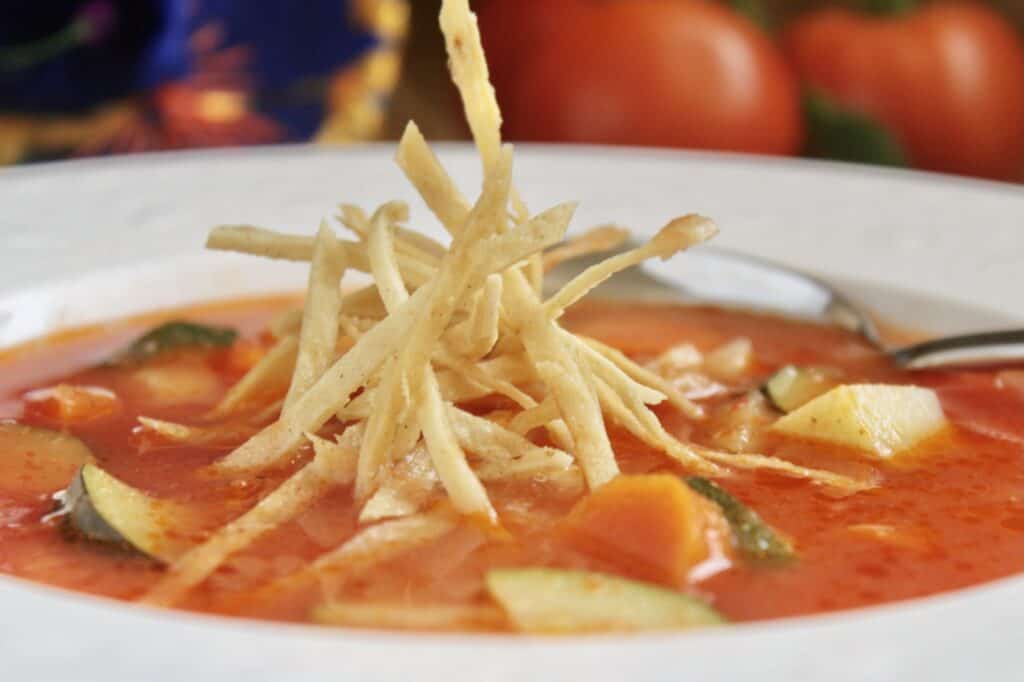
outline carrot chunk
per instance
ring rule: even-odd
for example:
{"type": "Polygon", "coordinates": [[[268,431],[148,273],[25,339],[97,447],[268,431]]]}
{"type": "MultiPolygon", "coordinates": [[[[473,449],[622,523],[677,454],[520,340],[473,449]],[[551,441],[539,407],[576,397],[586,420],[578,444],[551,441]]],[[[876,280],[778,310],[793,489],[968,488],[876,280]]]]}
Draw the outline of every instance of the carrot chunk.
{"type": "Polygon", "coordinates": [[[579,502],[564,521],[563,540],[572,548],[608,564],[626,575],[673,586],[684,584],[691,568],[709,556],[708,532],[715,511],[675,476],[666,474],[633,476],[621,475],[579,502]]]}

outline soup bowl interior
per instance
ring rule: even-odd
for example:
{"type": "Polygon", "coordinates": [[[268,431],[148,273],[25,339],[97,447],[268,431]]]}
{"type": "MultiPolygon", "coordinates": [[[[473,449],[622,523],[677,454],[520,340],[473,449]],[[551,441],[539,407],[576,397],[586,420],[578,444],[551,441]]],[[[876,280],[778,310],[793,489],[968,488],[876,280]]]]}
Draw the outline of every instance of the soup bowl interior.
{"type": "MultiPolygon", "coordinates": [[[[1019,645],[1024,639],[1024,576],[921,600],[850,612],[680,634],[575,637],[544,639],[473,635],[408,635],[329,630],[145,609],[0,577],[0,657],[11,679],[169,680],[195,676],[204,679],[459,679],[470,672],[478,679],[621,679],[625,671],[634,679],[827,680],[960,680],[973,678],[980,670],[1015,670],[1019,645]]],[[[942,333],[1013,324],[1024,317],[1024,303],[1010,285],[1024,263],[1017,232],[1024,196],[1008,186],[837,166],[710,155],[594,149],[533,148],[523,151],[517,173],[523,193],[537,209],[571,197],[582,199],[575,229],[612,220],[649,235],[669,216],[693,210],[715,217],[723,231],[721,243],[832,277],[854,298],[905,326],[942,333]]],[[[370,206],[396,196],[412,202],[414,222],[439,237],[441,233],[390,163],[391,148],[369,147],[344,153],[296,148],[260,152],[168,155],[109,162],[79,162],[14,172],[0,182],[0,197],[10,209],[0,222],[5,248],[0,254],[0,347],[13,345],[62,329],[185,304],[302,289],[304,267],[201,251],[203,236],[211,224],[243,222],[310,233],[342,198],[370,206]]],[[[471,149],[450,145],[442,156],[468,191],[478,180],[471,149]]],[[[686,263],[658,266],[669,278],[686,263]]]]}

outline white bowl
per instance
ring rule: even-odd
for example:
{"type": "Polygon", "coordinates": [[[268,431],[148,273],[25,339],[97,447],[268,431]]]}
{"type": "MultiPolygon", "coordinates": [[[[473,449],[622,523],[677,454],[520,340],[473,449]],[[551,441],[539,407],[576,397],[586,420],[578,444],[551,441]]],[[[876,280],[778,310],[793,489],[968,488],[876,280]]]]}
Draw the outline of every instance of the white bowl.
{"type": "MultiPolygon", "coordinates": [[[[176,680],[542,680],[782,680],[939,682],[1016,676],[1024,633],[1024,576],[930,598],[858,611],[680,634],[533,639],[492,636],[438,636],[365,633],[253,622],[143,609],[0,576],[0,669],[7,680],[153,681],[176,680]]],[[[650,234],[671,216],[695,211],[714,217],[722,229],[719,244],[798,266],[847,283],[848,291],[904,324],[951,331],[1024,319],[1024,301],[1018,286],[1024,262],[1024,190],[1015,186],[824,163],[720,155],[593,148],[526,147],[518,155],[516,177],[522,193],[535,209],[569,199],[582,200],[575,228],[613,220],[650,234]]],[[[413,203],[413,224],[440,232],[392,162],[392,146],[371,146],[341,151],[295,147],[236,152],[161,154],[113,160],[72,162],[5,171],[0,186],[0,345],[9,345],[56,329],[182,303],[300,287],[303,268],[201,251],[206,229],[214,223],[249,223],[309,233],[342,200],[370,206],[397,197],[413,203]]],[[[441,145],[441,156],[468,194],[478,188],[478,161],[467,146],[441,145]]]]}

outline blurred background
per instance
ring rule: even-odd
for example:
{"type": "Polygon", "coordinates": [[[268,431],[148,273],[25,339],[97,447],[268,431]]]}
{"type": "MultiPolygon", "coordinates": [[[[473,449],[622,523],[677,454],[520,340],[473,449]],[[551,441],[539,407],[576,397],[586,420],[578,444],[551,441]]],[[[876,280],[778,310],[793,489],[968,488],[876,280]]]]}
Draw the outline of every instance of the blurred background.
{"type": "MultiPolygon", "coordinates": [[[[1024,180],[1024,0],[957,1],[934,0],[473,0],[510,140],[640,145],[824,158],[899,166],[1019,182],[1024,180]]],[[[394,138],[412,117],[431,139],[467,139],[456,95],[447,78],[443,43],[437,26],[438,0],[0,0],[0,165],[91,155],[304,141],[331,145],[394,138]]]]}

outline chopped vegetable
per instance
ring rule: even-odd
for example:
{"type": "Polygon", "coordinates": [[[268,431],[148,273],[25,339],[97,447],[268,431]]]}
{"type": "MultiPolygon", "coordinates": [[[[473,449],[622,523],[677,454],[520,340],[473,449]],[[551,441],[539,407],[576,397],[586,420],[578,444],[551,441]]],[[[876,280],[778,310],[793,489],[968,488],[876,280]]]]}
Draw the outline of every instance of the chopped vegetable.
{"type": "Polygon", "coordinates": [[[741,453],[755,451],[759,448],[762,433],[775,419],[777,415],[767,404],[761,392],[754,390],[736,400],[722,404],[715,413],[712,421],[714,428],[711,435],[711,443],[716,447],[734,453],[741,453]]]}
{"type": "Polygon", "coordinates": [[[730,527],[735,545],[747,559],[760,563],[780,565],[793,561],[796,557],[795,551],[789,542],[762,520],[759,515],[712,481],[699,477],[691,477],[686,480],[690,488],[720,507],[730,527]]]}
{"type": "Polygon", "coordinates": [[[144,365],[132,370],[128,386],[128,390],[144,401],[148,406],[155,407],[190,404],[211,404],[218,400],[223,390],[222,382],[215,371],[204,363],[180,363],[172,364],[162,363],[154,365],[144,365]]]}
{"type": "Polygon", "coordinates": [[[750,367],[754,363],[753,344],[748,338],[741,337],[717,348],[704,357],[704,369],[714,378],[724,381],[734,381],[740,378],[750,367]]]}
{"type": "Polygon", "coordinates": [[[92,452],[81,440],[69,434],[38,427],[27,426],[10,422],[0,423],[0,482],[17,486],[16,492],[28,495],[52,493],[66,488],[73,479],[78,469],[93,458],[92,452]]]}
{"type": "Polygon", "coordinates": [[[67,491],[64,501],[64,507],[72,527],[84,537],[98,542],[122,545],[166,564],[184,552],[193,542],[187,534],[190,521],[187,509],[168,501],[155,499],[123,482],[91,463],[83,466],[67,491]]]}
{"type": "Polygon", "coordinates": [[[217,327],[184,321],[170,321],[153,329],[134,341],[123,351],[113,357],[111,362],[116,364],[141,361],[169,350],[190,346],[207,347],[226,347],[232,345],[237,338],[237,332],[232,328],[217,327]]]}
{"type": "Polygon", "coordinates": [[[707,532],[714,511],[676,477],[668,474],[620,476],[580,501],[565,520],[564,537],[569,546],[644,579],[674,586],[683,585],[691,568],[709,556],[707,532]]]}
{"type": "Polygon", "coordinates": [[[604,574],[540,568],[495,570],[488,573],[486,579],[487,588],[493,598],[504,608],[515,627],[523,632],[548,634],[611,631],[681,629],[724,624],[724,618],[702,601],[689,595],[639,582],[604,574]]]}
{"type": "Polygon", "coordinates": [[[770,376],[762,386],[762,391],[774,407],[785,414],[793,411],[832,388],[838,383],[836,373],[822,368],[786,365],[770,376]]]}
{"type": "Polygon", "coordinates": [[[831,442],[857,449],[876,457],[887,459],[907,450],[926,438],[939,432],[948,423],[934,390],[920,387],[868,384],[838,386],[777,421],[772,428],[780,433],[831,442]]]}

